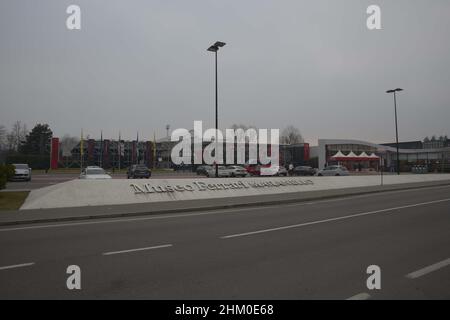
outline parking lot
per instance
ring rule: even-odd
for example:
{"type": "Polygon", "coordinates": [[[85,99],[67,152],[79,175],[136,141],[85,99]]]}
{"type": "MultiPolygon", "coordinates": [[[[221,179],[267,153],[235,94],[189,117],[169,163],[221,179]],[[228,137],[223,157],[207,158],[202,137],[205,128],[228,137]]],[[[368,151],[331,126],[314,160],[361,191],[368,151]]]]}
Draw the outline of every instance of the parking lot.
{"type": "MultiPolygon", "coordinates": [[[[60,183],[74,179],[78,179],[79,175],[78,173],[33,173],[31,181],[14,181],[8,182],[6,188],[2,191],[27,191],[45,187],[60,183]]],[[[185,171],[158,171],[152,173],[152,178],[164,179],[183,178],[190,178],[195,177],[204,178],[204,176],[198,176],[195,172],[185,171]]],[[[350,172],[350,175],[378,175],[380,172],[350,172]]],[[[113,179],[126,179],[126,173],[111,173],[113,179]]],[[[383,173],[386,175],[394,173],[383,173]]],[[[411,174],[409,173],[401,173],[404,174],[411,174]]]]}
{"type": "MultiPolygon", "coordinates": [[[[79,174],[71,173],[34,173],[32,177],[31,181],[12,181],[7,183],[5,191],[27,191],[31,190],[45,187],[60,183],[74,179],[78,179],[79,174]]],[[[197,176],[196,173],[186,171],[184,172],[156,172],[152,173],[152,177],[161,179],[180,178],[186,178],[193,177],[197,176]]],[[[112,174],[113,179],[126,179],[126,173],[121,173],[119,174],[112,174]]]]}

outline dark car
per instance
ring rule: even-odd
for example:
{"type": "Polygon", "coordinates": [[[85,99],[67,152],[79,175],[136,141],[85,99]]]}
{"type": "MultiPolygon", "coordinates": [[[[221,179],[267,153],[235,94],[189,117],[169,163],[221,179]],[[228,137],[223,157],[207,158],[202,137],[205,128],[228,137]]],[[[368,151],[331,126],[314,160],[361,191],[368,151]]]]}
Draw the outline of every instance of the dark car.
{"type": "Polygon", "coordinates": [[[132,166],[128,168],[127,174],[127,178],[129,179],[146,178],[150,178],[151,174],[151,170],[147,167],[144,165],[132,165],[132,166]]]}
{"type": "Polygon", "coordinates": [[[312,176],[316,174],[315,169],[309,166],[298,166],[293,169],[293,174],[297,176],[312,176]]]}
{"type": "Polygon", "coordinates": [[[197,167],[196,171],[197,175],[202,175],[207,176],[208,174],[208,170],[209,170],[211,166],[205,165],[201,165],[197,167]]]}

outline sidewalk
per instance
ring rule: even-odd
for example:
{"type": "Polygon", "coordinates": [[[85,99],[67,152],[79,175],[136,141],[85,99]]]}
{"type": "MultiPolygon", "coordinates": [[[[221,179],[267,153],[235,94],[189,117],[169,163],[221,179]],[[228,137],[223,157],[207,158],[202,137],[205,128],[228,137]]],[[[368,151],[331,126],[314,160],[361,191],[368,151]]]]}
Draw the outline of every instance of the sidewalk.
{"type": "Polygon", "coordinates": [[[160,202],[125,205],[77,207],[66,208],[7,211],[0,212],[0,226],[36,223],[41,223],[108,218],[114,218],[174,213],[223,209],[238,207],[265,205],[273,205],[316,200],[389,191],[413,189],[436,186],[450,186],[450,180],[438,181],[389,185],[339,189],[266,195],[262,196],[246,196],[208,199],[160,202]]]}

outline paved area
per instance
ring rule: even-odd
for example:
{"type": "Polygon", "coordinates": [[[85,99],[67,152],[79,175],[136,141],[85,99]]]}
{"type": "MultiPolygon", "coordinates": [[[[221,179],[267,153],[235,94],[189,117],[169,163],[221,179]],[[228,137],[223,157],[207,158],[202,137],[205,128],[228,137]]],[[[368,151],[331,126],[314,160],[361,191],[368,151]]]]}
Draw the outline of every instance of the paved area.
{"type": "Polygon", "coordinates": [[[391,185],[344,188],[324,190],[293,192],[286,193],[246,196],[226,197],[178,201],[147,202],[139,203],[114,205],[87,206],[41,209],[16,210],[2,211],[0,215],[0,226],[9,225],[24,224],[44,222],[57,222],[78,220],[141,216],[163,214],[221,209],[240,207],[258,206],[267,205],[281,205],[293,203],[312,201],[337,197],[345,197],[368,194],[369,195],[379,192],[392,192],[401,191],[409,189],[427,188],[431,188],[450,185],[450,181],[446,180],[435,181],[395,184],[391,185]]]}
{"type": "Polygon", "coordinates": [[[168,215],[58,223],[39,224],[0,228],[0,298],[60,298],[67,299],[90,298],[213,299],[309,299],[314,298],[337,299],[450,299],[450,186],[440,186],[432,188],[399,191],[274,206],[239,208],[168,215]],[[81,290],[67,290],[66,283],[68,276],[66,270],[70,264],[81,267],[81,290]],[[371,264],[381,268],[381,290],[369,290],[365,284],[369,275],[365,272],[371,264]]]}
{"type": "MultiPolygon", "coordinates": [[[[79,174],[67,173],[47,173],[49,174],[41,173],[36,173],[38,174],[33,174],[31,182],[22,181],[18,181],[8,182],[5,191],[28,191],[48,186],[78,178],[79,174]]],[[[168,178],[187,178],[198,177],[196,173],[188,171],[170,172],[153,172],[152,177],[155,178],[167,179],[168,178]]],[[[126,174],[113,174],[113,179],[126,179],[126,174]]],[[[379,173],[373,172],[365,172],[361,173],[352,173],[352,175],[376,175],[379,173]]],[[[385,175],[391,175],[391,173],[385,173],[385,175]]]]}
{"type": "MultiPolygon", "coordinates": [[[[59,183],[75,179],[78,179],[79,175],[78,174],[52,173],[47,174],[43,173],[41,174],[33,174],[31,181],[16,181],[8,182],[5,191],[27,191],[53,185],[59,183]]],[[[151,175],[155,178],[185,178],[196,177],[197,175],[191,172],[186,171],[184,172],[156,172],[151,175]]],[[[115,179],[127,179],[126,174],[114,174],[111,176],[115,179]]]]}

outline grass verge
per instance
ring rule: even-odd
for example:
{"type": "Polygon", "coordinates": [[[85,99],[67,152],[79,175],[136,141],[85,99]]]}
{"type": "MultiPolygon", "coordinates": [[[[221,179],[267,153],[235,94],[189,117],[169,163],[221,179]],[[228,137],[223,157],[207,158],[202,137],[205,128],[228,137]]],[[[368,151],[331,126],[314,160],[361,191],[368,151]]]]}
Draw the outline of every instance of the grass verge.
{"type": "Polygon", "coordinates": [[[5,210],[18,210],[25,200],[29,193],[28,191],[7,191],[3,192],[0,192],[0,211],[5,210]]]}

